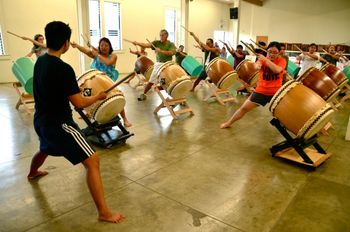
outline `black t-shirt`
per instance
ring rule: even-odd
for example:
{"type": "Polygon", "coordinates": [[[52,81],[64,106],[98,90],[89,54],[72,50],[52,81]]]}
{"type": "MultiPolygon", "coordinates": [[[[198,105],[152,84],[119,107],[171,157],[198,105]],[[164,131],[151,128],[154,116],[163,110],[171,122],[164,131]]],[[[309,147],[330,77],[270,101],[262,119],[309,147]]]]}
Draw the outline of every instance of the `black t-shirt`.
{"type": "Polygon", "coordinates": [[[80,92],[76,79],[74,71],[71,66],[64,62],[60,58],[46,54],[40,57],[39,57],[35,64],[34,69],[33,88],[35,103],[35,109],[34,122],[44,124],[60,124],[72,121],[72,111],[69,102],[68,96],[70,96],[80,92]]]}

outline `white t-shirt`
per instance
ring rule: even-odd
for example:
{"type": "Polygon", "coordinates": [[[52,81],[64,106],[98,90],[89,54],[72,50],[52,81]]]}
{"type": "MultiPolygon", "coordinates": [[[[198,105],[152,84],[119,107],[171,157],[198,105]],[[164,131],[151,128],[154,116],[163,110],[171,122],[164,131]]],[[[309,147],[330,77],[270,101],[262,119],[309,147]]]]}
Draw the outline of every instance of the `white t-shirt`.
{"type": "Polygon", "coordinates": [[[311,67],[316,67],[318,63],[320,58],[320,54],[317,52],[312,53],[318,57],[318,59],[311,58],[310,56],[302,54],[300,54],[301,60],[301,69],[299,73],[299,75],[303,74],[305,71],[306,70],[311,67]]]}

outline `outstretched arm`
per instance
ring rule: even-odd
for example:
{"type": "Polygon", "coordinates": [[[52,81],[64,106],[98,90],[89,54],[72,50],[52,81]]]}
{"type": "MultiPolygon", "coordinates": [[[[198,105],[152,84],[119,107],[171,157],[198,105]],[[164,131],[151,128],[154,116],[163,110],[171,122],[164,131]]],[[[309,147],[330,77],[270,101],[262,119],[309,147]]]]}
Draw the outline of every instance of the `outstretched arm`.
{"type": "Polygon", "coordinates": [[[26,40],[30,41],[34,44],[38,46],[43,48],[47,48],[46,44],[41,43],[31,38],[29,38],[24,36],[20,37],[24,40],[26,40]]]}
{"type": "Polygon", "coordinates": [[[147,43],[143,43],[135,41],[131,43],[135,44],[133,45],[137,45],[144,48],[150,48],[153,46],[151,44],[147,43]]]}
{"type": "Polygon", "coordinates": [[[94,54],[93,53],[94,50],[96,53],[96,50],[85,47],[82,46],[73,41],[72,43],[71,41],[71,45],[73,48],[77,48],[80,52],[82,52],[91,58],[95,58],[94,54]]]}

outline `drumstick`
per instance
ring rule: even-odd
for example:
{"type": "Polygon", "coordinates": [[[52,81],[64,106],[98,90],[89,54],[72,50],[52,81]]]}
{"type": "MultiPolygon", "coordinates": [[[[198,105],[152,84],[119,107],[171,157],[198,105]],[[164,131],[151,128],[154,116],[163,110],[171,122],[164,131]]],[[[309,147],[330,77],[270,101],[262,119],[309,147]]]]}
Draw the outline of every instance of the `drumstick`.
{"type": "Polygon", "coordinates": [[[232,50],[233,48],[229,41],[228,40],[228,44],[231,48],[232,50]]]}
{"type": "Polygon", "coordinates": [[[110,92],[112,90],[119,85],[128,79],[132,76],[135,75],[135,72],[133,72],[129,74],[128,75],[117,82],[111,86],[111,87],[104,91],[106,93],[110,92]]]}
{"type": "Polygon", "coordinates": [[[155,49],[157,48],[146,38],[147,42],[155,49]]]}
{"type": "Polygon", "coordinates": [[[220,40],[218,41],[224,44],[226,44],[224,41],[220,40]]]}
{"type": "Polygon", "coordinates": [[[191,32],[188,30],[188,29],[181,25],[182,28],[189,33],[191,32]]]}
{"type": "Polygon", "coordinates": [[[250,39],[253,43],[257,45],[259,48],[265,52],[267,52],[265,48],[264,50],[264,47],[257,43],[251,39],[250,39]]]}
{"type": "Polygon", "coordinates": [[[134,43],[135,42],[127,39],[122,39],[125,41],[130,43],[134,43]]]}
{"type": "Polygon", "coordinates": [[[296,50],[300,50],[298,51],[302,52],[304,51],[300,49],[297,45],[293,44],[294,47],[298,49],[296,50]]]}
{"type": "Polygon", "coordinates": [[[241,43],[245,45],[246,47],[247,48],[254,54],[257,56],[258,54],[244,42],[241,40],[241,43]]]}
{"type": "Polygon", "coordinates": [[[22,38],[22,36],[20,36],[12,32],[8,31],[6,32],[17,37],[22,38]]]}
{"type": "Polygon", "coordinates": [[[81,36],[84,41],[87,45],[89,45],[89,41],[87,36],[86,38],[84,34],[81,34],[81,36]]]}

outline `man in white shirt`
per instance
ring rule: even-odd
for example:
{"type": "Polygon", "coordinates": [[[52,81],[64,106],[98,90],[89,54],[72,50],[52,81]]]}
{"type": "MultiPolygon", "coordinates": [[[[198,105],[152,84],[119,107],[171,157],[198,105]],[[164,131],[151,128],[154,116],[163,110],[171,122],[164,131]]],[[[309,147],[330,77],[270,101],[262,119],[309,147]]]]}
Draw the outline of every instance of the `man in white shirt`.
{"type": "Polygon", "coordinates": [[[308,48],[308,52],[302,52],[296,59],[300,61],[301,61],[301,68],[299,72],[299,76],[303,74],[308,68],[312,67],[316,67],[320,59],[320,55],[317,51],[317,45],[313,43],[311,44],[310,44],[308,48]]]}

